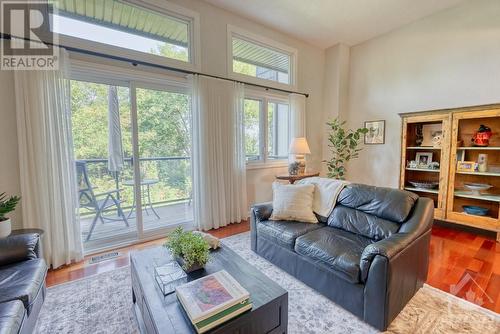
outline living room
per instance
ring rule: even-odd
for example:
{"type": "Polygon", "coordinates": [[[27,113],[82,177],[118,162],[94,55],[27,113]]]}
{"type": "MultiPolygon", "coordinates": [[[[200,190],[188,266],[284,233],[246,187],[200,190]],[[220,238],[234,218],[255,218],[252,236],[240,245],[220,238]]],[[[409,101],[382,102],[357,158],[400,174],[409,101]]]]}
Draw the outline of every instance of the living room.
{"type": "Polygon", "coordinates": [[[1,107],[0,230],[0,333],[376,333],[476,333],[500,331],[500,75],[500,2],[496,0],[271,1],[201,0],[116,0],[2,1],[0,92],[1,107]]]}

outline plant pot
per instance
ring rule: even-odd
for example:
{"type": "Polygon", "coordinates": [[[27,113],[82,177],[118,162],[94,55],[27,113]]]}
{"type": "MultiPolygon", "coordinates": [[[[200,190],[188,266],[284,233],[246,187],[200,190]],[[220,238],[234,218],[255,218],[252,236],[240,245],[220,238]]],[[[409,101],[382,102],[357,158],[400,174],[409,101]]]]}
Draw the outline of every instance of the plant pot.
{"type": "Polygon", "coordinates": [[[11,233],[11,220],[9,219],[1,221],[0,222],[0,238],[4,238],[10,235],[11,233]]]}
{"type": "Polygon", "coordinates": [[[185,263],[183,258],[178,256],[176,256],[175,259],[177,263],[181,266],[186,273],[190,273],[195,271],[200,270],[204,268],[204,266],[199,264],[194,264],[190,267],[186,269],[184,269],[184,265],[185,263]]]}

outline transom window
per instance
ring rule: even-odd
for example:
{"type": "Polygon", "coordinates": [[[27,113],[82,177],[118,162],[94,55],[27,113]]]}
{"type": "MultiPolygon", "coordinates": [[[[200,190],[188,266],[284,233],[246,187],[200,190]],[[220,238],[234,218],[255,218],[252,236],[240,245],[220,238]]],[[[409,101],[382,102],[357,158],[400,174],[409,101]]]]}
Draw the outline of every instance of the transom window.
{"type": "Polygon", "coordinates": [[[290,110],[288,102],[284,100],[277,100],[267,97],[246,97],[244,106],[245,138],[246,159],[249,163],[254,162],[261,162],[283,160],[288,159],[288,151],[290,140],[290,110]]]}
{"type": "Polygon", "coordinates": [[[230,72],[234,76],[240,76],[242,75],[255,78],[253,81],[271,81],[282,85],[293,86],[294,82],[294,63],[296,55],[296,51],[287,47],[260,37],[252,36],[248,33],[243,32],[234,27],[229,26],[230,52],[231,65],[230,72]]]}
{"type": "Polygon", "coordinates": [[[192,62],[192,48],[191,37],[192,23],[190,19],[167,14],[134,5],[128,2],[116,0],[97,1],[89,0],[60,0],[51,2],[51,31],[64,35],[121,48],[159,56],[183,62],[192,62]]]}

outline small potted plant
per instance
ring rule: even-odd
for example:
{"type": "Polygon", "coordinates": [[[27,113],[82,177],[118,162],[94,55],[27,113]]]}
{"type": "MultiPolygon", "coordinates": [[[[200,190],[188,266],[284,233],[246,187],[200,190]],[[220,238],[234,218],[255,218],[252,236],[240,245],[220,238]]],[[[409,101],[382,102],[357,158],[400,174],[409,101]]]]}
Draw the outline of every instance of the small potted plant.
{"type": "Polygon", "coordinates": [[[209,249],[210,247],[207,241],[200,235],[195,234],[190,231],[184,231],[182,227],[178,227],[173,232],[168,235],[168,239],[164,246],[171,251],[176,260],[183,269],[187,273],[197,270],[202,269],[209,260],[209,249]]]}
{"type": "Polygon", "coordinates": [[[5,216],[7,214],[13,211],[20,200],[20,197],[16,196],[11,196],[9,199],[5,193],[0,193],[0,238],[4,238],[10,235],[11,231],[11,220],[5,216]]]}

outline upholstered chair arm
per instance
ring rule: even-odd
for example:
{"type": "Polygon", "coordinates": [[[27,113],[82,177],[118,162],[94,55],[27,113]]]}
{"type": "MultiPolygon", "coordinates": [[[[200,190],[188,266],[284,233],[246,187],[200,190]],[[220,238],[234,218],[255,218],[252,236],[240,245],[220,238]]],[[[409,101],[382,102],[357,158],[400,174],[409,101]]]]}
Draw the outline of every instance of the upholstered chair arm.
{"type": "Polygon", "coordinates": [[[25,233],[27,234],[12,235],[5,238],[0,238],[0,266],[2,266],[26,260],[38,258],[40,254],[39,238],[39,234],[35,233],[25,233]]]}
{"type": "Polygon", "coordinates": [[[365,281],[371,264],[375,256],[379,255],[388,258],[389,260],[394,257],[399,253],[405,251],[410,245],[410,244],[420,236],[431,229],[433,221],[434,207],[432,200],[427,198],[419,198],[409,220],[402,225],[398,233],[396,233],[389,237],[369,245],[363,251],[360,262],[362,281],[365,281]]]}
{"type": "Polygon", "coordinates": [[[364,296],[364,320],[378,328],[386,328],[426,280],[429,257],[429,247],[434,208],[432,200],[425,198],[419,198],[414,208],[410,219],[401,226],[398,232],[390,237],[367,246],[364,251],[361,258],[361,278],[365,285],[364,296]],[[374,308],[381,309],[385,312],[373,312],[374,308]]]}
{"type": "Polygon", "coordinates": [[[251,249],[256,252],[257,246],[257,225],[259,221],[268,220],[271,216],[273,208],[271,202],[266,203],[256,204],[252,206],[251,210],[250,221],[250,227],[251,231],[250,235],[251,243],[251,249]]]}
{"type": "Polygon", "coordinates": [[[273,210],[272,203],[273,202],[265,202],[267,203],[255,204],[252,208],[252,210],[255,216],[255,219],[259,221],[268,220],[271,216],[273,210]]]}

